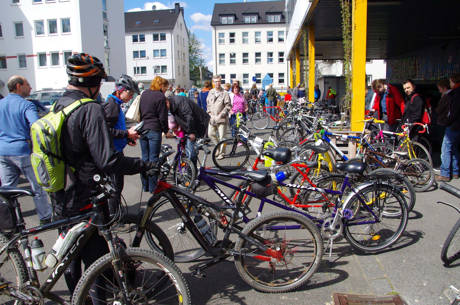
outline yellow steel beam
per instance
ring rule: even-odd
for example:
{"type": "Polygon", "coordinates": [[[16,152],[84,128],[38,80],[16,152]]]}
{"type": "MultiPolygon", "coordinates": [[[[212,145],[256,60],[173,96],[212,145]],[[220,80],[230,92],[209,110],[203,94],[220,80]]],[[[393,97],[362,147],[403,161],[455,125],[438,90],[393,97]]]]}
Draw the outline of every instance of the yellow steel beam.
{"type": "Polygon", "coordinates": [[[294,88],[294,82],[293,63],[292,56],[290,59],[289,74],[290,88],[294,88]]]}
{"type": "Polygon", "coordinates": [[[295,76],[296,80],[295,85],[296,86],[300,83],[301,77],[300,67],[301,63],[300,60],[300,51],[299,47],[296,47],[295,52],[295,63],[296,67],[295,72],[295,76]]]}
{"type": "Polygon", "coordinates": [[[308,80],[308,99],[311,103],[312,102],[314,101],[314,97],[315,75],[315,42],[314,27],[315,26],[311,25],[308,28],[308,57],[309,61],[308,80]]]}
{"type": "Polygon", "coordinates": [[[352,0],[352,91],[351,114],[351,131],[361,131],[363,127],[364,121],[363,123],[365,108],[366,62],[366,50],[367,28],[367,0],[352,0]]]}

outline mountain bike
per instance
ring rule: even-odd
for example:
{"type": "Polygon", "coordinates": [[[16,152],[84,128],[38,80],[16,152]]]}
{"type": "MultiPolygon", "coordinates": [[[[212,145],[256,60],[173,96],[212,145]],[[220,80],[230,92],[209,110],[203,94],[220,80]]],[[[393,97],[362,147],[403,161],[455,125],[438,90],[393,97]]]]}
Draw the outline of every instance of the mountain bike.
{"type": "MultiPolygon", "coordinates": [[[[443,245],[441,252],[441,258],[444,263],[446,267],[451,265],[455,261],[460,259],[460,219],[458,219],[448,235],[443,245]]],[[[460,189],[446,183],[440,183],[439,188],[451,194],[460,199],[460,189]]],[[[450,204],[442,202],[437,203],[442,203],[447,205],[455,209],[460,214],[460,209],[450,204]]]]}
{"type": "Polygon", "coordinates": [[[182,274],[172,261],[160,253],[136,248],[126,248],[111,228],[117,218],[106,220],[106,199],[110,197],[114,190],[107,180],[95,174],[94,182],[98,187],[98,194],[92,197],[88,205],[81,210],[83,214],[58,220],[36,227],[26,228],[18,198],[22,196],[34,196],[30,190],[16,188],[0,188],[0,200],[2,207],[10,209],[9,220],[16,225],[0,233],[0,304],[20,303],[25,304],[43,304],[46,298],[60,304],[70,304],[58,294],[50,292],[74,258],[78,255],[93,234],[101,234],[106,241],[110,252],[101,257],[88,267],[78,282],[71,299],[71,304],[82,305],[91,299],[94,304],[135,304],[151,302],[161,303],[166,301],[175,304],[191,304],[189,288],[182,274]],[[28,237],[47,231],[71,226],[76,224],[82,224],[81,232],[62,252],[62,256],[49,266],[51,270],[45,281],[41,284],[36,271],[47,268],[43,263],[43,256],[34,256],[28,237]]]}

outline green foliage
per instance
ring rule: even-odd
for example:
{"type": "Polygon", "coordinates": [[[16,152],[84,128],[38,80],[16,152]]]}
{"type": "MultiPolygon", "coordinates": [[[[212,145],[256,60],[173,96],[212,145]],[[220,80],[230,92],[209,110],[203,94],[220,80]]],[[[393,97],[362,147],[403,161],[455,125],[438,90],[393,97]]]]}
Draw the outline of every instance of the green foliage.
{"type": "Polygon", "coordinates": [[[200,43],[193,32],[189,32],[189,64],[190,78],[195,84],[200,81],[200,66],[203,67],[205,66],[205,62],[204,60],[202,51],[200,47],[200,43]]]}

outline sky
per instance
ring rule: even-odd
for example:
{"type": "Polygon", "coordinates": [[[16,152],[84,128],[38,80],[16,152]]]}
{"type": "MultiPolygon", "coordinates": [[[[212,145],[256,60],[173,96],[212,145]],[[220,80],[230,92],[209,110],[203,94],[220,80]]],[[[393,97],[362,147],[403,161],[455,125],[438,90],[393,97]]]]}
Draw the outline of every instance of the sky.
{"type": "Polygon", "coordinates": [[[223,0],[219,1],[199,0],[175,1],[157,1],[131,0],[124,0],[124,5],[125,11],[151,10],[152,6],[155,5],[157,9],[166,9],[174,7],[174,3],[179,2],[184,9],[185,19],[186,24],[189,30],[194,33],[197,38],[201,43],[201,49],[205,62],[210,70],[213,71],[212,52],[212,32],[210,24],[214,6],[215,3],[222,3],[243,2],[243,0],[233,1],[235,0],[223,0]]]}

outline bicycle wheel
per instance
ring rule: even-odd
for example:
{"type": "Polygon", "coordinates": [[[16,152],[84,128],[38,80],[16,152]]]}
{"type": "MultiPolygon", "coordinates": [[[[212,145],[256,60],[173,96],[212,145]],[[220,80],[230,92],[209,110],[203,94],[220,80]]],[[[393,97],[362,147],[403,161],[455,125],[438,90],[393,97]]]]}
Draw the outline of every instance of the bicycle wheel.
{"type": "Polygon", "coordinates": [[[113,276],[114,272],[113,267],[114,261],[113,254],[109,253],[96,260],[85,272],[79,281],[72,297],[72,305],[85,305],[88,300],[98,301],[98,304],[126,304],[122,293],[123,289],[128,289],[128,301],[132,304],[191,304],[191,299],[188,285],[184,277],[178,267],[170,260],[158,252],[143,249],[133,248],[127,248],[119,263],[123,272],[123,276],[128,283],[125,287],[121,287],[120,283],[113,276]]]}
{"type": "Polygon", "coordinates": [[[303,138],[304,138],[304,134],[303,130],[298,127],[292,127],[294,128],[289,128],[287,129],[282,133],[280,141],[285,141],[283,142],[291,143],[292,146],[298,145],[303,138]]]}
{"type": "Polygon", "coordinates": [[[403,162],[396,167],[395,170],[400,173],[407,177],[407,178],[413,186],[416,192],[423,192],[431,188],[435,182],[435,175],[433,169],[429,163],[425,160],[419,158],[408,160],[403,162]]]}
{"type": "Polygon", "coordinates": [[[416,158],[422,159],[426,161],[432,166],[433,166],[433,163],[432,158],[430,153],[426,147],[420,143],[415,141],[412,141],[412,144],[416,158]]]}
{"type": "MultiPolygon", "coordinates": [[[[147,243],[152,250],[158,251],[170,259],[174,261],[174,254],[172,246],[168,238],[158,225],[153,223],[150,219],[146,221],[144,234],[147,243]]],[[[124,215],[121,221],[123,224],[127,224],[131,227],[128,231],[137,231],[138,226],[141,218],[144,214],[136,214],[128,213],[124,215]]],[[[129,243],[131,247],[141,247],[141,239],[137,242],[133,241],[129,243]]]]}
{"type": "MultiPolygon", "coordinates": [[[[14,246],[13,246],[8,249],[1,255],[0,266],[0,283],[8,282],[10,289],[17,290],[22,290],[29,280],[28,275],[27,269],[23,258],[19,250],[14,246]]],[[[23,304],[12,297],[4,294],[0,292],[0,304],[23,304]]],[[[0,232],[0,249],[8,242],[8,238],[0,232]]]]}
{"type": "Polygon", "coordinates": [[[215,166],[224,171],[231,171],[240,169],[246,166],[248,162],[251,152],[247,143],[243,141],[238,138],[226,139],[219,142],[214,148],[212,152],[212,159],[215,166]]]}
{"type": "Polygon", "coordinates": [[[452,229],[443,245],[441,252],[441,258],[445,266],[448,266],[460,258],[460,218],[456,223],[452,229]]]}
{"type": "Polygon", "coordinates": [[[192,161],[185,157],[181,155],[180,159],[173,164],[173,180],[175,185],[183,187],[187,189],[191,189],[195,180],[197,175],[196,168],[192,161]]]}
{"type": "Polygon", "coordinates": [[[408,178],[399,174],[392,169],[386,168],[379,168],[368,173],[366,176],[376,176],[385,181],[389,184],[400,187],[400,190],[403,196],[406,201],[408,209],[408,212],[412,211],[415,205],[416,199],[416,193],[414,188],[408,178]]]}
{"type": "MultiPolygon", "coordinates": [[[[173,249],[175,262],[190,262],[204,255],[205,252],[181,219],[179,215],[173,207],[168,198],[162,197],[156,204],[150,216],[150,221],[158,225],[164,233],[168,236],[173,249]]],[[[179,198],[189,213],[196,213],[196,207],[185,197],[183,198],[179,198]]],[[[215,234],[217,233],[217,226],[214,220],[202,215],[205,218],[215,234]]]]}
{"type": "Polygon", "coordinates": [[[253,114],[249,120],[254,128],[260,130],[267,128],[270,122],[270,118],[268,114],[265,111],[261,110],[253,114]]]}
{"type": "Polygon", "coordinates": [[[407,207],[404,200],[398,191],[390,185],[382,184],[371,184],[362,189],[345,202],[344,208],[352,211],[351,217],[344,221],[344,235],[352,247],[362,252],[371,253],[383,250],[396,242],[405,230],[408,220],[408,214],[407,207]]]}
{"type": "Polygon", "coordinates": [[[257,290],[265,292],[277,293],[291,291],[305,284],[317,269],[320,263],[323,251],[323,243],[318,228],[307,218],[297,213],[289,212],[278,212],[259,217],[248,223],[241,233],[256,240],[269,249],[264,251],[246,239],[240,237],[234,250],[243,254],[235,257],[235,265],[239,274],[244,281],[257,290]]]}

